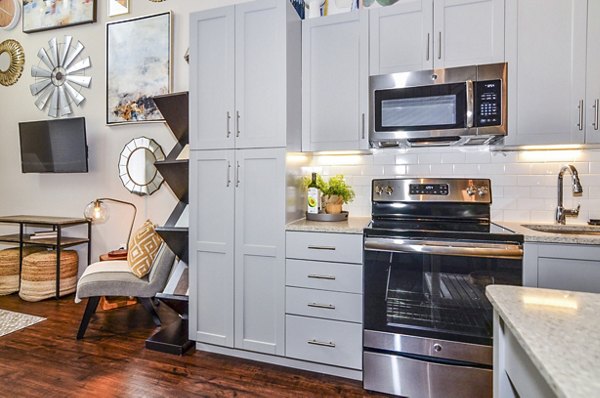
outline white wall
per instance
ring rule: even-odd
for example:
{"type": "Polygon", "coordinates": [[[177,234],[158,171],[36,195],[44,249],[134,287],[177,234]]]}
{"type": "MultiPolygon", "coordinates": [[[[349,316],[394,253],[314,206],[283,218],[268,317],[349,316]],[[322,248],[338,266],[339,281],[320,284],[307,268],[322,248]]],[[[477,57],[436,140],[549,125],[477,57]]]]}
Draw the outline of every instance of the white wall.
{"type": "MultiPolygon", "coordinates": [[[[0,86],[0,215],[32,214],[37,215],[80,217],[86,204],[97,197],[111,197],[134,202],[138,207],[137,226],[147,218],[158,224],[164,223],[178,201],[166,185],[149,198],[142,198],[129,193],[121,184],[118,174],[117,166],[119,155],[125,144],[135,137],[144,136],[155,139],[163,148],[165,154],[169,153],[176,141],[164,123],[150,123],[107,127],[105,123],[105,27],[107,22],[168,11],[173,11],[173,92],[188,90],[188,65],[182,58],[189,44],[189,14],[195,11],[242,2],[238,0],[173,0],[156,3],[146,0],[130,0],[130,13],[122,16],[107,18],[107,0],[97,0],[97,23],[27,34],[23,33],[20,24],[13,30],[0,32],[0,40],[11,38],[19,41],[25,50],[26,62],[23,75],[15,85],[8,87],[0,86]],[[21,174],[18,135],[18,122],[23,121],[49,119],[47,112],[38,110],[34,104],[35,98],[30,94],[29,87],[35,80],[30,74],[31,67],[40,63],[36,55],[40,48],[48,48],[47,41],[54,37],[61,41],[65,35],[71,35],[85,46],[84,54],[91,57],[92,66],[87,73],[92,76],[92,88],[81,90],[86,100],[79,108],[74,107],[73,117],[85,116],[87,125],[90,171],[86,174],[21,174]]],[[[106,224],[94,226],[92,259],[126,241],[130,210],[127,206],[111,205],[111,218],[106,224]]],[[[80,257],[86,257],[86,250],[80,249],[80,257]]],[[[12,229],[2,225],[0,233],[12,229]]]]}

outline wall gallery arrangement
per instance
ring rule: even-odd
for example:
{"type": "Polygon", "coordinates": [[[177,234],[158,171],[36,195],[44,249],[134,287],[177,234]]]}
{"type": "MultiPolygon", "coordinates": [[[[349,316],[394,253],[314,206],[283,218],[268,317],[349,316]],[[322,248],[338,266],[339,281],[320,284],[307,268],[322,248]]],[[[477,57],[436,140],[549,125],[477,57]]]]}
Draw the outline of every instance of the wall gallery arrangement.
{"type": "Polygon", "coordinates": [[[54,0],[23,0],[23,32],[28,33],[88,23],[96,22],[96,0],[72,0],[68,1],[54,0]]]}
{"type": "Polygon", "coordinates": [[[106,34],[107,51],[106,60],[106,80],[107,84],[106,103],[106,121],[107,125],[116,124],[155,121],[160,121],[164,120],[153,100],[153,96],[169,93],[171,88],[171,12],[158,14],[108,23],[106,34]]]}

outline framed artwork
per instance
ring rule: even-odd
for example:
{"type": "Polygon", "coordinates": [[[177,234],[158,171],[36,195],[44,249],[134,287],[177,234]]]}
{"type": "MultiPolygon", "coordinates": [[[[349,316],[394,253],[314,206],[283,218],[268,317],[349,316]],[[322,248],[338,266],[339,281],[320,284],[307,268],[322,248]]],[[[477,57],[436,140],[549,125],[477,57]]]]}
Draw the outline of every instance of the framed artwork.
{"type": "Polygon", "coordinates": [[[129,123],[157,121],[164,120],[152,98],[155,96],[169,93],[171,88],[171,36],[172,16],[171,12],[164,13],[107,23],[106,34],[107,48],[106,63],[106,125],[129,123]]]}
{"type": "Polygon", "coordinates": [[[107,8],[108,6],[107,13],[109,17],[127,14],[129,13],[129,0],[107,0],[107,8]]]}
{"type": "Polygon", "coordinates": [[[28,33],[71,26],[81,24],[96,22],[96,0],[71,0],[67,1],[61,0],[23,0],[23,32],[28,33]]]}

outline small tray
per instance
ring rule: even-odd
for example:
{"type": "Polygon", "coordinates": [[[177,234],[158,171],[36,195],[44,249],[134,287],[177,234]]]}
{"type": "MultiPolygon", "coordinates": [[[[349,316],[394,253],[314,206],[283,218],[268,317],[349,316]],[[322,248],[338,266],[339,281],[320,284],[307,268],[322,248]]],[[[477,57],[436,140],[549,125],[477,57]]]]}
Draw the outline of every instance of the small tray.
{"type": "Polygon", "coordinates": [[[342,211],[341,213],[337,214],[317,213],[319,214],[311,213],[306,212],[306,220],[310,221],[331,222],[347,221],[349,215],[348,211],[342,211]]]}
{"type": "Polygon", "coordinates": [[[588,225],[591,225],[596,226],[600,225],[600,219],[591,219],[588,221],[588,225]]]}

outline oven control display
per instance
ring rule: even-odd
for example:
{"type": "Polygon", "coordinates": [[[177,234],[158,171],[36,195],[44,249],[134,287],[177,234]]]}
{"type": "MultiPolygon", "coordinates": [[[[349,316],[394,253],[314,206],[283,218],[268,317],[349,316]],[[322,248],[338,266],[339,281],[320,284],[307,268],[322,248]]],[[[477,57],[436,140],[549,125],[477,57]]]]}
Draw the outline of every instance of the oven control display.
{"type": "Polygon", "coordinates": [[[409,189],[409,193],[412,195],[449,195],[449,189],[447,184],[410,184],[409,189]]]}

